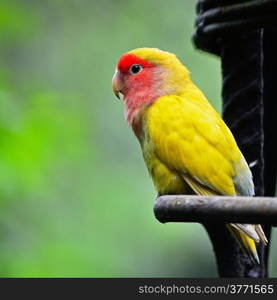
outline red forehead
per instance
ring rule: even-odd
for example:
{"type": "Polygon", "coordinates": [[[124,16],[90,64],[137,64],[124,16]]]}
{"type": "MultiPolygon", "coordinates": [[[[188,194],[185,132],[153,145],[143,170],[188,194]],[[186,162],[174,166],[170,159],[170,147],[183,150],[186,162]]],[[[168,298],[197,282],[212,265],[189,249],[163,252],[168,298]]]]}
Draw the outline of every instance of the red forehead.
{"type": "Polygon", "coordinates": [[[155,65],[145,60],[140,58],[133,54],[126,53],[128,54],[124,54],[120,59],[117,65],[118,70],[122,71],[123,72],[127,72],[132,64],[139,64],[143,67],[145,68],[148,67],[152,67],[155,65]]]}

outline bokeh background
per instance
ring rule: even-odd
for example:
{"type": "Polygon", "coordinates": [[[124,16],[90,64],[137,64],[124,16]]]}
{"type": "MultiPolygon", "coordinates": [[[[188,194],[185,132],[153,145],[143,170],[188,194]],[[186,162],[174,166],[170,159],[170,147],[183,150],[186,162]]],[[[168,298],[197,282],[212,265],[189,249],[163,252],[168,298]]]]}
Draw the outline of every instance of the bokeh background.
{"type": "MultiPolygon", "coordinates": [[[[192,79],[204,92],[216,108],[220,112],[220,63],[217,58],[195,50],[191,42],[195,12],[195,0],[174,0],[169,3],[157,0],[112,1],[72,0],[49,0],[45,1],[25,0],[1,0],[0,5],[0,276],[33,277],[100,277],[171,276],[200,277],[216,276],[216,268],[211,246],[204,229],[198,224],[160,224],[155,220],[152,209],[155,193],[143,162],[138,143],[124,121],[122,103],[115,98],[111,91],[111,80],[116,62],[121,54],[133,48],[144,46],[156,47],[176,53],[191,71],[192,79]]],[[[271,260],[271,275],[277,277],[276,248],[274,238],[271,260]]]]}

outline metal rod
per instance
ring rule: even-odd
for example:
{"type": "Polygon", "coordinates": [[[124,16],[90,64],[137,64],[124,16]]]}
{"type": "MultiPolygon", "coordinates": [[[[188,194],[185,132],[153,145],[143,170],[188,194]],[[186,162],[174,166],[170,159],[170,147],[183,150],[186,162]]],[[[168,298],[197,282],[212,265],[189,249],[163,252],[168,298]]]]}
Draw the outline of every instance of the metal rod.
{"type": "Polygon", "coordinates": [[[277,197],[234,197],[224,196],[208,197],[189,195],[165,195],[163,196],[157,197],[154,207],[154,212],[157,219],[162,223],[169,222],[192,222],[205,223],[209,222],[214,223],[230,223],[269,224],[277,226],[277,197]]]}

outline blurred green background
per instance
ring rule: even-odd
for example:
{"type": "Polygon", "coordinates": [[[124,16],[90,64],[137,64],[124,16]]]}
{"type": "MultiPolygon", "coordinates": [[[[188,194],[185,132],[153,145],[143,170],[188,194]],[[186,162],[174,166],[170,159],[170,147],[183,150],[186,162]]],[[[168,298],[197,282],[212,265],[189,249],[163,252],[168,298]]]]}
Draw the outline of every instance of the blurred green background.
{"type": "MultiPolygon", "coordinates": [[[[214,57],[195,50],[191,42],[195,12],[195,1],[173,0],[170,4],[157,0],[111,1],[74,0],[22,1],[2,0],[0,4],[0,276],[35,277],[45,276],[82,277],[186,276],[216,276],[215,263],[210,243],[204,229],[198,224],[160,224],[155,220],[152,209],[155,192],[144,165],[138,144],[124,120],[122,103],[115,98],[111,90],[111,81],[116,62],[121,54],[133,48],[144,46],[156,47],[176,53],[191,71],[193,80],[205,93],[215,107],[220,111],[220,61],[214,57]]],[[[276,246],[271,253],[271,275],[277,276],[276,254],[276,246]]]]}

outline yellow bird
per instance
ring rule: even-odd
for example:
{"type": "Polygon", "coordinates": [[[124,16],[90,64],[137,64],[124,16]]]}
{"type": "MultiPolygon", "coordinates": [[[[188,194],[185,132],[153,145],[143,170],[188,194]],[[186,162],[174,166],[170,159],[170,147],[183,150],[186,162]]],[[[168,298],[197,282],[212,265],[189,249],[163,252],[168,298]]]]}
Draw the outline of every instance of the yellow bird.
{"type": "MultiPolygon", "coordinates": [[[[112,82],[114,93],[124,101],[126,120],[133,130],[140,143],[145,162],[159,195],[172,194],[194,194],[209,196],[215,195],[248,196],[254,196],[254,188],[251,172],[231,132],[220,116],[209,103],[203,94],[192,82],[187,69],[174,54],[154,48],[138,48],[122,55],[117,64],[115,73],[112,82]]],[[[243,251],[258,263],[259,261],[255,242],[268,243],[260,225],[240,224],[227,224],[228,228],[235,237],[243,251]]]]}

